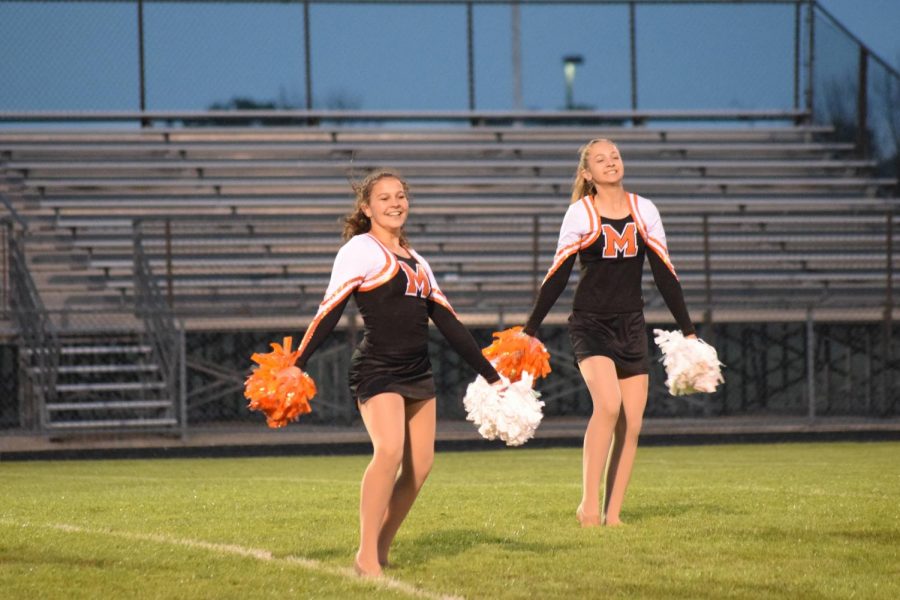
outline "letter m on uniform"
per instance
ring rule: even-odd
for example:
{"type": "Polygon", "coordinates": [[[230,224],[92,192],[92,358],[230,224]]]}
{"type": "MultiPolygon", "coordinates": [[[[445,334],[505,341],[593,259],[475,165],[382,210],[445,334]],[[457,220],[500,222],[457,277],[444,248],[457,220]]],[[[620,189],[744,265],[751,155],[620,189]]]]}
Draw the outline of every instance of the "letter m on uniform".
{"type": "Polygon", "coordinates": [[[602,227],[604,237],[603,258],[615,258],[619,256],[628,258],[636,256],[638,252],[637,236],[635,223],[629,221],[621,233],[615,230],[611,225],[604,223],[602,227]]]}
{"type": "Polygon", "coordinates": [[[406,275],[407,279],[407,287],[405,293],[407,295],[428,298],[431,294],[431,287],[427,272],[418,263],[414,271],[408,264],[398,261],[400,266],[406,275]]]}

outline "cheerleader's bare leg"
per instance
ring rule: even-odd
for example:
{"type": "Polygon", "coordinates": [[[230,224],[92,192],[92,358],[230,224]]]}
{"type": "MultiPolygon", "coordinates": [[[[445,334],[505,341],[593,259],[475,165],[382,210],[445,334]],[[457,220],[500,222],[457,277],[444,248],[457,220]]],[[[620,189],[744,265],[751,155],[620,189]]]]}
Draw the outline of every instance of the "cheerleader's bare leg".
{"type": "Polygon", "coordinates": [[[619,380],[622,397],[622,409],[616,427],[615,439],[607,473],[604,503],[605,524],[609,526],[621,525],[620,513],[632,471],[637,450],[639,436],[648,393],[648,375],[637,375],[619,380]]]}
{"type": "Polygon", "coordinates": [[[404,453],[406,421],[405,414],[405,403],[403,397],[394,393],[377,394],[359,406],[362,418],[373,445],[373,456],[362,478],[360,497],[360,544],[356,559],[355,567],[359,574],[367,576],[377,576],[382,573],[378,558],[378,539],[404,453]]]}
{"type": "Polygon", "coordinates": [[[406,404],[405,444],[400,475],[396,479],[378,539],[378,559],[381,566],[387,565],[390,547],[396,534],[418,495],[433,465],[436,423],[436,400],[432,399],[406,404]]]}
{"type": "Polygon", "coordinates": [[[622,401],[615,365],[610,358],[603,356],[591,356],[580,361],[579,366],[592,398],[593,411],[585,433],[583,451],[583,493],[581,503],[577,511],[577,516],[583,527],[596,526],[600,524],[599,491],[622,401]]]}

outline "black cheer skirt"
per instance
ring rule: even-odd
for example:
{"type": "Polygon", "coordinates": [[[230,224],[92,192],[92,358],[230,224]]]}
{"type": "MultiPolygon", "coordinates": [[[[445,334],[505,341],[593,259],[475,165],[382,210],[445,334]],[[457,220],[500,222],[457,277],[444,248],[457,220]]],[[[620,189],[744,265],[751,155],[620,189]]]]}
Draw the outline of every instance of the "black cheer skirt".
{"type": "Polygon", "coordinates": [[[408,402],[412,402],[434,398],[436,394],[434,381],[427,349],[422,352],[394,354],[383,352],[376,352],[366,348],[357,348],[352,355],[348,378],[351,394],[360,403],[364,403],[371,398],[382,393],[390,392],[399,394],[408,402]]]}
{"type": "Polygon", "coordinates": [[[569,332],[576,363],[591,356],[606,356],[614,362],[619,376],[624,377],[649,373],[648,343],[645,320],[642,311],[624,313],[602,314],[583,311],[574,311],[569,318],[569,332]]]}

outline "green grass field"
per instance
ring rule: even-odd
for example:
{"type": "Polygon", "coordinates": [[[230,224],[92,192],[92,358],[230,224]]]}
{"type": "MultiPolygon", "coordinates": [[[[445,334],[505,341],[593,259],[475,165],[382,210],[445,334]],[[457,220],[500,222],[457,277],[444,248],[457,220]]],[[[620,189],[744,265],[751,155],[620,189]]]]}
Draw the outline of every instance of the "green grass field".
{"type": "Polygon", "coordinates": [[[0,468],[0,598],[393,598],[457,596],[471,598],[900,598],[900,442],[641,448],[623,516],[626,528],[581,530],[573,515],[580,496],[580,449],[531,449],[439,454],[431,477],[397,539],[387,579],[377,582],[359,580],[349,570],[357,540],[358,483],[368,456],[341,457],[1,463],[0,468]]]}

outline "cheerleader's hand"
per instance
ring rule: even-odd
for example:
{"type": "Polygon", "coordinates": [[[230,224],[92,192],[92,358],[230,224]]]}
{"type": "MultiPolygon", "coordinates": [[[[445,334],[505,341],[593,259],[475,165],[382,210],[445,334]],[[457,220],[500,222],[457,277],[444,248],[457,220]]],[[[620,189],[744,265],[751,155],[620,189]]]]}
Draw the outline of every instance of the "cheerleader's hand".
{"type": "Polygon", "coordinates": [[[500,379],[490,384],[492,389],[497,393],[500,394],[504,393],[508,388],[510,384],[509,379],[501,375],[500,374],[500,379]]]}
{"type": "Polygon", "coordinates": [[[468,386],[463,402],[467,415],[467,419],[475,424],[481,436],[488,440],[501,439],[509,446],[517,446],[524,443],[533,436],[542,418],[542,408],[544,403],[538,400],[540,394],[532,389],[532,379],[530,374],[525,373],[520,381],[512,383],[506,378],[501,376],[501,381],[490,384],[480,375],[468,386]],[[499,384],[505,384],[505,389],[499,390],[499,384]]]}
{"type": "Polygon", "coordinates": [[[693,335],[684,336],[681,331],[666,331],[654,328],[655,341],[662,352],[662,360],[667,375],[666,384],[671,394],[678,396],[700,392],[711,393],[715,392],[718,384],[725,382],[721,372],[722,363],[718,360],[716,349],[693,335]]]}
{"type": "Polygon", "coordinates": [[[249,400],[248,409],[265,413],[268,426],[272,428],[280,428],[304,414],[311,412],[309,401],[316,395],[316,386],[311,377],[295,364],[300,354],[300,349],[291,351],[292,337],[288,336],[283,339],[283,344],[271,343],[273,350],[266,354],[254,353],[250,359],[257,364],[245,381],[244,396],[249,400]]]}
{"type": "Polygon", "coordinates": [[[547,376],[551,370],[549,362],[550,356],[545,347],[537,338],[532,335],[523,333],[521,325],[493,333],[493,341],[490,346],[482,350],[483,355],[489,360],[501,376],[508,378],[512,382],[518,382],[526,372],[534,379],[547,376]]]}

